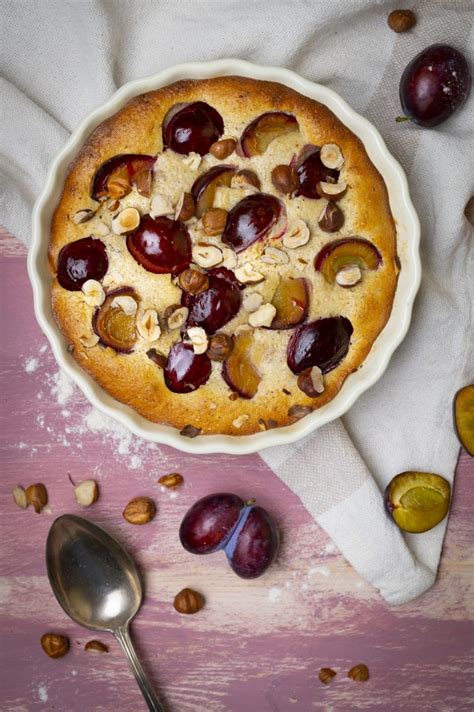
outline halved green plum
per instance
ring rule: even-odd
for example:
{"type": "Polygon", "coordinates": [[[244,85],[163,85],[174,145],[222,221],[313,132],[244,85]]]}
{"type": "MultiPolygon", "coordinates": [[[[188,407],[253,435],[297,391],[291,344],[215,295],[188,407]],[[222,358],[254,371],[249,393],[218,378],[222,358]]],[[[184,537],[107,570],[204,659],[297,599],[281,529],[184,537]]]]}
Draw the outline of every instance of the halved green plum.
{"type": "Polygon", "coordinates": [[[196,205],[195,214],[199,219],[209,209],[213,207],[213,203],[216,190],[218,186],[230,186],[232,178],[237,170],[235,166],[223,164],[214,166],[196,179],[192,187],[191,192],[196,205]]]}
{"type": "Polygon", "coordinates": [[[388,512],[400,529],[412,533],[422,533],[431,529],[441,522],[447,514],[449,509],[451,488],[449,482],[438,474],[414,471],[407,471],[395,476],[388,485],[385,491],[385,504],[388,512]]]}
{"type": "Polygon", "coordinates": [[[250,157],[263,154],[271,142],[278,137],[299,131],[299,125],[297,119],[291,114],[284,112],[266,112],[255,119],[244,129],[237,148],[237,153],[244,157],[250,157]]]}
{"type": "Polygon", "coordinates": [[[376,270],[382,263],[382,258],[378,250],[374,244],[363,238],[353,237],[339,239],[328,243],[319,251],[314,261],[315,270],[321,273],[329,284],[335,284],[337,273],[346,266],[356,266],[363,270],[376,270]]]}
{"type": "Polygon", "coordinates": [[[222,375],[224,380],[234,392],[237,392],[242,398],[249,399],[253,398],[257,391],[262,378],[251,359],[251,349],[253,337],[251,329],[234,336],[234,342],[232,351],[223,364],[222,375]]]}
{"type": "Polygon", "coordinates": [[[308,284],[306,279],[302,278],[297,278],[288,277],[280,279],[272,299],[272,303],[276,310],[276,314],[269,329],[289,329],[302,323],[307,317],[309,302],[308,284]]]}
{"type": "Polygon", "coordinates": [[[474,383],[460,389],[457,393],[454,400],[454,414],[455,426],[458,437],[462,445],[472,458],[474,455],[474,383]]]}
{"type": "Polygon", "coordinates": [[[139,192],[147,197],[151,195],[151,175],[153,166],[156,160],[153,156],[137,154],[119,154],[104,162],[95,173],[91,189],[91,197],[95,200],[102,200],[107,198],[120,199],[129,193],[135,184],[139,192]]]}

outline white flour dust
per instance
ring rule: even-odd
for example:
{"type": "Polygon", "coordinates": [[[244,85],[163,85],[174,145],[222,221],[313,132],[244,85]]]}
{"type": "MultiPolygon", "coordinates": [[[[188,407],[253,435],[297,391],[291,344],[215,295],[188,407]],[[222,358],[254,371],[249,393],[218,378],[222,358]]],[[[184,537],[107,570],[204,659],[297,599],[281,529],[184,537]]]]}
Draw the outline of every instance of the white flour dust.
{"type": "MultiPolygon", "coordinates": [[[[141,439],[135,436],[119,423],[90,406],[68,376],[61,369],[52,374],[50,372],[51,360],[46,345],[42,345],[36,355],[24,359],[24,370],[31,375],[40,367],[46,372],[44,382],[45,388],[37,393],[38,405],[36,423],[39,428],[47,433],[59,444],[68,448],[83,449],[82,436],[93,434],[99,437],[103,443],[110,445],[115,454],[131,470],[138,470],[142,467],[144,458],[152,450],[155,456],[160,454],[158,445],[141,439]],[[50,408],[52,400],[61,408],[50,408]],[[62,420],[57,420],[60,413],[62,420]],[[54,415],[54,423],[50,420],[54,415]]],[[[26,443],[22,442],[14,446],[20,449],[28,448],[26,443]]],[[[41,447],[51,450],[51,443],[43,443],[41,447]]],[[[30,455],[36,452],[36,448],[30,448],[30,455]]]]}
{"type": "Polygon", "coordinates": [[[282,594],[282,590],[277,587],[271,587],[268,594],[268,599],[270,602],[274,602],[278,601],[281,598],[282,594]]]}
{"type": "Polygon", "coordinates": [[[38,696],[41,702],[46,703],[48,700],[48,695],[47,688],[43,685],[41,685],[38,689],[38,696]]]}

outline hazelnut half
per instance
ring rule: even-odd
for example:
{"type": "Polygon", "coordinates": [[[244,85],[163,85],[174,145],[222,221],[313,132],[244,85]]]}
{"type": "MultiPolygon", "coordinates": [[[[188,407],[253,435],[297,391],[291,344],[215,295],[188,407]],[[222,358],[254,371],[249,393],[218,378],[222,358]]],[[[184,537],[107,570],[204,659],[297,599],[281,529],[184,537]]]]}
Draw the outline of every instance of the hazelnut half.
{"type": "Polygon", "coordinates": [[[321,229],[326,232],[336,232],[344,225],[344,216],[342,212],[335,202],[329,201],[322,212],[319,217],[318,224],[321,229]]]}
{"type": "Polygon", "coordinates": [[[285,195],[293,192],[298,189],[299,183],[298,176],[294,168],[284,164],[280,164],[273,168],[271,175],[272,182],[275,188],[285,195]]]}
{"type": "Polygon", "coordinates": [[[12,496],[17,506],[22,509],[26,509],[28,506],[28,502],[24,488],[20,486],[16,486],[12,492],[12,496]]]}
{"type": "Polygon", "coordinates": [[[195,295],[209,288],[209,280],[206,274],[195,269],[189,268],[180,273],[178,279],[178,283],[182,290],[192,295],[195,295]]]}
{"type": "Polygon", "coordinates": [[[212,361],[223,362],[230,354],[233,348],[233,341],[232,337],[224,333],[220,333],[212,336],[209,340],[207,355],[212,361]]]}
{"type": "Polygon", "coordinates": [[[238,171],[232,179],[231,183],[231,187],[235,188],[240,187],[244,187],[248,185],[260,190],[261,184],[260,180],[258,176],[254,171],[247,169],[243,169],[238,171]]]}
{"type": "Polygon", "coordinates": [[[135,497],[126,506],[122,514],[125,519],[130,523],[134,525],[143,525],[151,521],[154,517],[156,513],[156,507],[154,502],[148,497],[135,497]]]}
{"type": "Polygon", "coordinates": [[[354,666],[348,671],[347,676],[351,679],[357,681],[367,681],[369,678],[369,671],[368,667],[364,664],[361,663],[354,666]]]}
{"type": "Polygon", "coordinates": [[[175,489],[179,487],[183,484],[184,480],[181,474],[177,473],[170,473],[159,478],[158,483],[163,486],[169,489],[175,489]]]}
{"type": "Polygon", "coordinates": [[[68,637],[58,634],[52,633],[46,633],[41,638],[41,645],[45,653],[50,657],[54,659],[57,659],[65,656],[69,649],[70,646],[68,637]]]}
{"type": "Polygon", "coordinates": [[[225,138],[215,142],[210,146],[209,151],[216,159],[222,160],[226,158],[232,154],[236,148],[237,142],[234,138],[225,138]]]}
{"type": "Polygon", "coordinates": [[[173,605],[176,611],[183,614],[194,614],[203,608],[205,601],[204,597],[200,593],[189,588],[184,588],[175,596],[173,605]]]}
{"type": "Polygon", "coordinates": [[[185,221],[189,220],[194,216],[195,212],[195,202],[193,197],[191,193],[184,192],[181,198],[181,205],[176,207],[176,219],[181,221],[185,221]]]}
{"type": "Polygon", "coordinates": [[[85,644],[84,649],[86,652],[101,653],[109,653],[109,647],[100,641],[96,640],[90,640],[85,644]]]}
{"type": "Polygon", "coordinates": [[[221,208],[209,208],[204,214],[202,218],[202,222],[205,234],[211,236],[216,236],[221,234],[225,227],[227,219],[227,211],[221,208]]]}
{"type": "Polygon", "coordinates": [[[45,506],[47,505],[48,501],[48,496],[47,491],[45,487],[42,483],[36,483],[28,487],[25,492],[28,503],[34,507],[36,513],[40,513],[45,506]]]}
{"type": "Polygon", "coordinates": [[[297,381],[298,388],[308,396],[312,398],[318,397],[325,390],[322,373],[319,367],[315,366],[306,370],[299,374],[297,381]]]}
{"type": "Polygon", "coordinates": [[[295,404],[288,409],[288,415],[292,420],[294,422],[301,419],[312,412],[312,408],[311,407],[298,404],[295,404]]]}
{"type": "Polygon", "coordinates": [[[190,424],[188,424],[181,429],[180,434],[182,436],[192,438],[197,437],[201,432],[201,428],[198,428],[190,424]]]}
{"type": "Polygon", "coordinates": [[[322,683],[326,685],[330,683],[337,673],[333,670],[330,668],[321,668],[318,675],[319,679],[322,683]]]}
{"type": "Polygon", "coordinates": [[[74,493],[77,503],[86,507],[90,506],[97,501],[99,495],[99,491],[97,483],[94,480],[90,479],[88,480],[84,480],[74,487],[74,493]]]}

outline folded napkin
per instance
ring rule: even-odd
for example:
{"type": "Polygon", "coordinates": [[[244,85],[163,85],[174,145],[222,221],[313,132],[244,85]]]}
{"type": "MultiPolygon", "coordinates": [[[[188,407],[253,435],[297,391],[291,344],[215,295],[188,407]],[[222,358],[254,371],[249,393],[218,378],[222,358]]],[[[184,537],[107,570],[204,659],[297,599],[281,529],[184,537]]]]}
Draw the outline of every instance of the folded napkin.
{"type": "Polygon", "coordinates": [[[472,191],[473,92],[463,111],[434,131],[393,121],[399,112],[398,81],[405,65],[419,51],[433,42],[448,42],[472,57],[472,2],[429,0],[415,3],[419,23],[409,33],[397,35],[387,27],[386,18],[395,3],[364,0],[242,2],[238,0],[109,0],[45,0],[41,2],[1,0],[1,52],[0,219],[12,233],[28,244],[32,203],[43,185],[48,165],[81,120],[126,81],[151,74],[175,63],[236,56],[256,63],[287,67],[336,91],[378,128],[408,174],[412,194],[422,225],[423,279],[408,337],[398,349],[382,379],[359,399],[343,419],[327,425],[296,444],[265,450],[261,456],[298,496],[348,560],[392,604],[404,603],[425,591],[435,580],[447,520],[426,534],[404,536],[384,514],[381,491],[392,476],[408,468],[436,472],[452,481],[459,446],[452,428],[451,403],[456,390],[473,378],[471,318],[473,301],[472,229],[462,213],[472,191]]]}

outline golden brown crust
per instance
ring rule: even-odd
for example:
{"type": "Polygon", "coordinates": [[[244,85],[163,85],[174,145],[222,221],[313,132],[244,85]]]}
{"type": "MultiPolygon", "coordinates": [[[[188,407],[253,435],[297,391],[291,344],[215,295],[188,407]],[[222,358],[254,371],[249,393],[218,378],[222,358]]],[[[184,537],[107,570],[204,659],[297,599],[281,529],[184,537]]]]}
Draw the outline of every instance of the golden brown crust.
{"type": "MultiPolygon", "coordinates": [[[[334,398],[347,376],[361,365],[390,315],[397,282],[396,251],[396,233],[383,180],[369,159],[362,142],[323,105],[279,84],[238,77],[183,81],[137,97],[95,129],[71,165],[58,206],[53,217],[49,255],[52,274],[52,300],[55,317],[73,350],[76,360],[107,392],[151,421],[173,425],[179,429],[190,423],[208,433],[248,434],[260,430],[259,419],[273,419],[281,426],[289,424],[288,408],[296,403],[317,409],[334,398]],[[366,275],[363,297],[352,317],[354,332],[349,353],[340,365],[325,377],[325,392],[316,399],[307,398],[296,386],[296,379],[281,358],[278,363],[271,363],[272,374],[264,390],[251,400],[231,399],[231,392],[220,376],[220,364],[216,364],[208,384],[189,394],[175,395],[165,387],[161,369],[148,359],[144,351],[124,356],[104,347],[84,348],[79,337],[90,328],[91,310],[83,301],[80,292],[68,292],[60,287],[55,277],[55,269],[59,250],[67,243],[89,234],[87,224],[76,226],[70,218],[76,211],[91,206],[90,192],[91,182],[97,169],[105,160],[119,153],[159,154],[162,150],[161,124],[166,112],[177,102],[205,100],[225,117],[235,115],[243,126],[264,111],[281,110],[296,114],[306,143],[335,143],[342,149],[350,189],[341,202],[351,216],[350,233],[369,237],[383,255],[383,268],[366,275]],[[242,413],[250,417],[239,430],[232,423],[242,413]]],[[[328,311],[320,316],[331,315],[330,288],[317,282],[320,293],[328,296],[328,311]]],[[[277,343],[286,343],[291,332],[272,332],[277,343]]]]}

